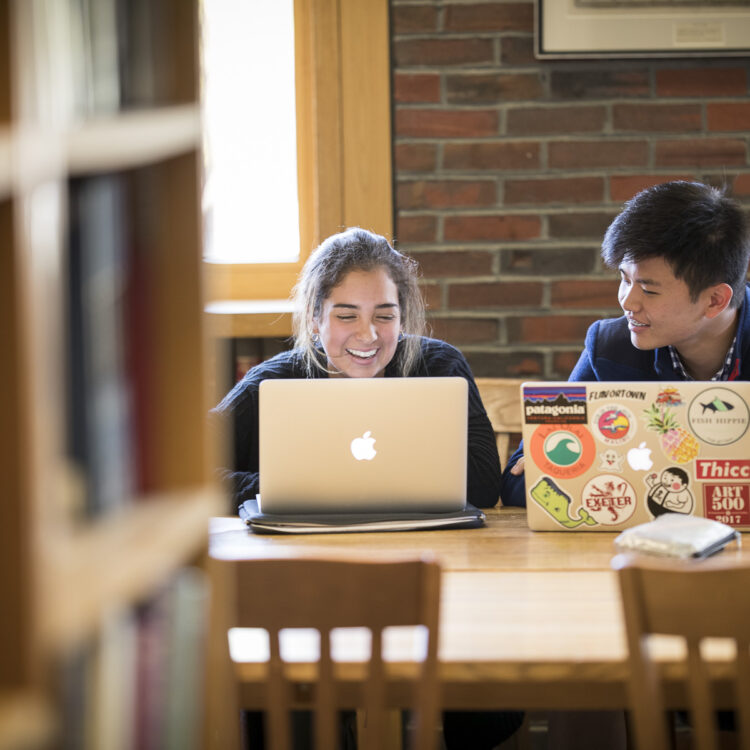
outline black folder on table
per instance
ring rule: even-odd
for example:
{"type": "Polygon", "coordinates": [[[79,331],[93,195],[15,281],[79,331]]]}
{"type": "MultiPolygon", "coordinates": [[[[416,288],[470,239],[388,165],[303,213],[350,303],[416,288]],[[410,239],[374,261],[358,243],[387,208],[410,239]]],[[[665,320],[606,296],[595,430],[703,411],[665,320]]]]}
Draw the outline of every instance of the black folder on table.
{"type": "Polygon", "coordinates": [[[467,503],[463,509],[457,511],[429,513],[423,512],[349,513],[299,514],[270,514],[261,512],[256,499],[243,502],[239,509],[239,516],[253,532],[264,534],[304,534],[403,531],[438,529],[474,528],[483,526],[485,518],[483,511],[467,503]]]}

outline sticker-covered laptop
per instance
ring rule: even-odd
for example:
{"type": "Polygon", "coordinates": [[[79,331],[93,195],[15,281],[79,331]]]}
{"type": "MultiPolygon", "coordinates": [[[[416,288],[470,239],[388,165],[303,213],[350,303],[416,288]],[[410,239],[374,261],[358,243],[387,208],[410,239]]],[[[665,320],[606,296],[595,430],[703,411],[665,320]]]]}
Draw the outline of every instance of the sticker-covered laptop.
{"type": "Polygon", "coordinates": [[[527,382],[521,386],[527,515],[529,527],[538,530],[617,531],[651,520],[667,512],[691,514],[716,520],[741,529],[750,529],[750,382],[654,382],[527,382]]]}

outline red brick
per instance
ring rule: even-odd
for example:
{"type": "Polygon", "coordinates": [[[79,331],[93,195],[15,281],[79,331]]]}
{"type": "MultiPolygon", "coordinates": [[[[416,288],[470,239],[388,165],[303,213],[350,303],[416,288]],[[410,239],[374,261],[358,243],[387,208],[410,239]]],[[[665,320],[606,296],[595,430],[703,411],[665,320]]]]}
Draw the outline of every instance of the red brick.
{"type": "Polygon", "coordinates": [[[567,239],[576,238],[600,241],[604,233],[614,217],[614,213],[608,211],[604,212],[570,212],[549,214],[547,218],[549,237],[555,239],[567,239]]]}
{"type": "Polygon", "coordinates": [[[395,169],[405,171],[434,171],[436,166],[437,148],[434,144],[422,143],[404,143],[395,145],[394,154],[395,169]]]}
{"type": "Polygon", "coordinates": [[[483,282],[450,284],[448,291],[449,309],[472,308],[496,308],[537,307],[541,304],[543,284],[536,282],[483,282]]]}
{"type": "Polygon", "coordinates": [[[427,310],[439,310],[443,308],[443,288],[442,284],[420,283],[420,288],[425,304],[427,310]]]}
{"type": "Polygon", "coordinates": [[[426,6],[391,6],[391,16],[392,32],[395,34],[402,34],[435,31],[437,27],[438,11],[436,7],[426,6]]]}
{"type": "Polygon", "coordinates": [[[531,2],[503,3],[487,3],[464,5],[448,5],[446,9],[445,29],[449,31],[518,31],[533,32],[533,4],[531,2]]]}
{"type": "Polygon", "coordinates": [[[725,96],[745,96],[747,92],[747,74],[744,67],[716,67],[700,69],[671,69],[655,71],[656,95],[662,97],[674,96],[678,97],[691,96],[716,97],[725,96]]]}
{"type": "Polygon", "coordinates": [[[440,208],[463,206],[486,206],[496,203],[495,186],[493,181],[479,181],[459,180],[451,181],[445,180],[427,181],[419,180],[415,181],[401,182],[397,185],[397,207],[401,209],[440,208]]]}
{"type": "Polygon", "coordinates": [[[566,135],[578,133],[601,132],[604,127],[606,111],[603,106],[559,106],[555,107],[530,107],[507,110],[507,116],[506,131],[508,135],[532,135],[561,133],[566,135]]]}
{"type": "Polygon", "coordinates": [[[732,183],[733,193],[736,196],[750,196],[750,173],[745,173],[737,176],[732,183]]]}
{"type": "Polygon", "coordinates": [[[721,103],[711,103],[707,104],[707,115],[708,129],[711,131],[743,131],[750,130],[750,102],[723,102],[721,103]]]}
{"type": "Polygon", "coordinates": [[[480,250],[446,250],[444,251],[417,253],[413,255],[418,261],[424,275],[431,279],[449,276],[486,276],[492,273],[492,262],[495,254],[480,250]]]}
{"type": "Polygon", "coordinates": [[[411,254],[419,263],[424,277],[431,278],[473,276],[488,275],[492,272],[493,254],[485,251],[459,250],[455,251],[420,252],[411,254]]]}
{"type": "Polygon", "coordinates": [[[445,144],[442,164],[445,169],[468,170],[500,169],[507,170],[536,169],[540,168],[540,145],[535,142],[483,142],[466,144],[445,144]]]}
{"type": "Polygon", "coordinates": [[[562,281],[554,282],[551,286],[551,294],[550,303],[552,307],[575,308],[592,308],[609,307],[616,303],[619,284],[618,280],[577,280],[575,281],[562,281]]]}
{"type": "Polygon", "coordinates": [[[702,127],[702,114],[700,104],[683,104],[679,105],[663,104],[649,104],[641,103],[637,104],[615,105],[613,109],[613,126],[615,130],[630,131],[644,131],[648,132],[659,131],[699,131],[702,127]]]}
{"type": "Polygon", "coordinates": [[[418,74],[396,73],[394,77],[393,97],[395,102],[404,103],[436,103],[440,101],[440,76],[436,74],[418,74]]]}
{"type": "Polygon", "coordinates": [[[649,187],[665,182],[676,180],[694,180],[696,175],[683,174],[661,175],[645,175],[623,175],[610,177],[610,196],[613,201],[623,202],[628,200],[633,197],[639,192],[649,187]]]}
{"type": "Polygon", "coordinates": [[[645,96],[650,95],[650,78],[648,69],[620,70],[597,69],[597,63],[591,63],[591,69],[552,70],[550,77],[550,86],[552,97],[557,98],[581,100],[603,98],[645,96]]]}
{"type": "Polygon", "coordinates": [[[542,97],[544,92],[538,73],[510,74],[486,73],[468,73],[445,76],[446,101],[451,104],[496,104],[509,101],[538,99],[542,97]]]}
{"type": "Polygon", "coordinates": [[[494,61],[494,46],[492,40],[476,38],[456,39],[413,39],[396,41],[393,46],[393,56],[395,68],[417,65],[448,65],[452,66],[481,63],[490,63],[494,61]]]}
{"type": "Polygon", "coordinates": [[[472,344],[485,342],[492,343],[496,342],[498,338],[498,321],[494,319],[452,318],[439,318],[431,317],[430,322],[433,336],[458,346],[468,343],[472,344]]]}
{"type": "Polygon", "coordinates": [[[437,217],[430,215],[416,215],[412,216],[397,216],[397,228],[395,237],[398,242],[435,242],[437,238],[437,217]]]}
{"type": "Polygon", "coordinates": [[[580,351],[571,352],[567,351],[559,351],[554,354],[552,363],[554,371],[553,377],[566,380],[576,364],[580,356],[580,351]]]}
{"type": "Polygon", "coordinates": [[[537,352],[520,352],[515,349],[512,353],[485,351],[468,351],[464,352],[475,377],[524,377],[528,379],[541,379],[543,372],[544,364],[543,355],[537,352]]]}
{"type": "Polygon", "coordinates": [[[397,109],[395,117],[395,132],[397,136],[429,137],[433,138],[468,137],[484,137],[498,135],[498,116],[496,112],[485,110],[451,110],[419,109],[397,109]]]}
{"type": "Polygon", "coordinates": [[[730,166],[746,165],[746,145],[743,139],[718,139],[700,139],[672,140],[657,142],[655,152],[655,166],[660,167],[689,166],[695,167],[730,166]]]}
{"type": "Polygon", "coordinates": [[[501,251],[501,276],[511,273],[540,276],[565,275],[569,276],[573,274],[586,275],[594,270],[599,249],[564,246],[551,248],[517,249],[509,249],[501,251]]]}
{"type": "Polygon", "coordinates": [[[646,141],[631,141],[597,140],[595,141],[559,141],[550,143],[548,157],[550,167],[554,169],[563,169],[567,170],[596,167],[605,167],[646,166],[648,159],[648,145],[646,141]]]}
{"type": "Polygon", "coordinates": [[[526,37],[512,36],[507,36],[502,38],[500,44],[500,62],[504,65],[539,65],[534,54],[534,43],[533,34],[526,37]]]}
{"type": "Polygon", "coordinates": [[[517,215],[495,216],[463,216],[448,216],[444,221],[444,236],[446,241],[465,241],[523,240],[539,238],[541,230],[541,220],[535,216],[517,215]]]}
{"type": "Polygon", "coordinates": [[[533,204],[601,202],[603,198],[604,180],[598,177],[563,177],[555,178],[530,180],[524,179],[514,179],[506,180],[505,187],[505,203],[509,205],[525,203],[533,204]]]}
{"type": "Polygon", "coordinates": [[[579,316],[554,314],[547,316],[528,316],[508,319],[506,323],[509,341],[528,344],[533,343],[565,344],[570,343],[579,343],[583,341],[588,327],[601,316],[583,315],[579,316]]]}

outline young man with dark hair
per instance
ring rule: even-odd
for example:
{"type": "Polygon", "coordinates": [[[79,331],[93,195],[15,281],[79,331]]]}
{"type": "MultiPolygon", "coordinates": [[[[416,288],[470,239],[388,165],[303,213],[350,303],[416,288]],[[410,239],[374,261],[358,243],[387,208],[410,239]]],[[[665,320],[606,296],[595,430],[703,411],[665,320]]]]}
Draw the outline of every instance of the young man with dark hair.
{"type": "MultiPolygon", "coordinates": [[[[618,318],[595,321],[587,332],[584,349],[568,380],[573,381],[750,380],[750,290],[746,281],[750,249],[748,221],[741,207],[723,190],[699,183],[672,181],[646,189],[630,200],[608,228],[601,248],[605,264],[620,271],[618,300],[625,314],[618,318]]],[[[503,505],[526,506],[522,444],[505,466],[500,494],[503,505]]]]}

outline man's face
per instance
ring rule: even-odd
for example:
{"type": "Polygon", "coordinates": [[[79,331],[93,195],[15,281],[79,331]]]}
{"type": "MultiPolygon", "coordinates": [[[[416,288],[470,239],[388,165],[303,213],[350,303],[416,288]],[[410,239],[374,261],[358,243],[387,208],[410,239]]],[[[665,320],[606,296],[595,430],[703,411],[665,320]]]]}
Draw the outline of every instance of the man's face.
{"type": "Polygon", "coordinates": [[[695,302],[691,301],[687,284],[682,280],[676,278],[669,264],[660,256],[636,263],[625,260],[619,266],[621,277],[618,300],[627,318],[632,343],[637,349],[650,350],[671,344],[680,352],[692,351],[701,342],[706,324],[705,312],[710,300],[710,290],[703,291],[695,302]]]}

